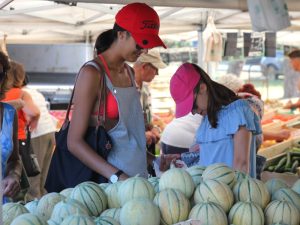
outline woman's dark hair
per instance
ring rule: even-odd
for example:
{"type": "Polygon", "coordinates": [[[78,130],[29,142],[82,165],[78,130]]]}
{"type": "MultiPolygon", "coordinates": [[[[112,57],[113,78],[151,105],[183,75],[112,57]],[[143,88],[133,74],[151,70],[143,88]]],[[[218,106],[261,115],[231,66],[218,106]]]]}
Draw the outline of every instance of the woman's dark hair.
{"type": "Polygon", "coordinates": [[[226,87],[212,80],[211,79],[210,77],[205,71],[195,64],[193,64],[194,67],[201,77],[198,84],[196,86],[194,90],[195,94],[199,92],[199,87],[201,83],[205,83],[207,87],[208,102],[207,105],[207,112],[208,120],[213,128],[216,128],[218,125],[218,114],[222,107],[227,105],[241,98],[239,98],[233,91],[226,87]]]}
{"type": "MultiPolygon", "coordinates": [[[[3,72],[7,73],[10,69],[10,65],[8,57],[1,51],[0,52],[0,64],[1,64],[3,68],[3,72]]],[[[8,79],[7,75],[5,76],[4,76],[0,83],[0,100],[2,100],[5,96],[5,94],[8,89],[7,83],[8,79]]]]}
{"type": "Polygon", "coordinates": [[[115,23],[113,29],[108,30],[102,33],[97,37],[94,48],[97,55],[101,53],[102,53],[108,49],[117,38],[118,37],[117,35],[119,31],[127,31],[116,24],[115,23]]]}
{"type": "Polygon", "coordinates": [[[15,61],[11,61],[10,64],[11,64],[11,68],[8,73],[8,84],[9,88],[22,88],[26,73],[23,65],[15,61]]]}

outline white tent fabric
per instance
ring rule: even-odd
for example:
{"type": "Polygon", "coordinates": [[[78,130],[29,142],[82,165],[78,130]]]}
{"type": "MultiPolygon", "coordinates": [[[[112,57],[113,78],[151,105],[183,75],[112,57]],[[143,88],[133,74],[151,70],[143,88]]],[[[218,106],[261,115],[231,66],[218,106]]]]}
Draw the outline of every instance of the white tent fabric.
{"type": "MultiPolygon", "coordinates": [[[[117,11],[123,6],[116,0],[84,0],[74,1],[70,0],[58,1],[30,0],[0,0],[0,38],[7,34],[7,43],[58,43],[89,42],[94,41],[98,34],[105,30],[110,29],[114,22],[114,17],[117,11]]],[[[141,1],[153,6],[158,13],[161,19],[161,26],[160,33],[163,39],[188,40],[197,39],[197,31],[206,21],[207,15],[213,15],[217,29],[225,32],[243,30],[251,30],[251,24],[249,15],[247,9],[247,4],[246,0],[228,0],[224,1],[212,0],[208,1],[200,0],[150,0],[146,1],[141,1]]],[[[283,32],[278,32],[278,43],[300,45],[300,5],[298,0],[286,0],[289,10],[292,26],[287,29],[283,32]]],[[[126,4],[133,1],[126,0],[121,3],[126,4]]]]}

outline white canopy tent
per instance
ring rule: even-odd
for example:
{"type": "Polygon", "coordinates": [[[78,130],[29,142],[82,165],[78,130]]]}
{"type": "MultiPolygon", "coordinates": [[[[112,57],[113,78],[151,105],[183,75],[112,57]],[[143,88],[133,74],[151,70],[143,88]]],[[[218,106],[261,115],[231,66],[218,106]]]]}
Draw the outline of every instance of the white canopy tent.
{"type": "MultiPolygon", "coordinates": [[[[127,0],[123,0],[121,5],[119,0],[80,0],[76,1],[70,0],[46,1],[42,0],[0,0],[0,37],[7,34],[7,43],[58,43],[91,42],[104,30],[112,28],[116,12],[125,4],[136,1],[127,0]]],[[[160,16],[161,22],[161,26],[160,33],[163,39],[188,40],[198,39],[197,31],[206,23],[207,15],[213,15],[218,29],[225,32],[243,30],[251,30],[251,23],[246,0],[183,0],[139,0],[154,7],[160,16]]],[[[278,43],[287,44],[300,45],[300,7],[299,0],[286,0],[288,7],[292,26],[284,31],[278,33],[278,43]]]]}

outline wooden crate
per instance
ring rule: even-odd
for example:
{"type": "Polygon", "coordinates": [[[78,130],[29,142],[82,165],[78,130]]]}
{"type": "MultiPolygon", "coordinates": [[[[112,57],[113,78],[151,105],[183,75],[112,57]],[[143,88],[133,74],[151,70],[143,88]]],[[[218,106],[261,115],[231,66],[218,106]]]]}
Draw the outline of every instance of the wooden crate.
{"type": "Polygon", "coordinates": [[[292,139],[289,139],[282,142],[278,143],[266,148],[260,148],[257,154],[266,157],[268,159],[269,159],[278,155],[282,153],[286,152],[287,149],[292,146],[294,142],[293,141],[292,139]]]}

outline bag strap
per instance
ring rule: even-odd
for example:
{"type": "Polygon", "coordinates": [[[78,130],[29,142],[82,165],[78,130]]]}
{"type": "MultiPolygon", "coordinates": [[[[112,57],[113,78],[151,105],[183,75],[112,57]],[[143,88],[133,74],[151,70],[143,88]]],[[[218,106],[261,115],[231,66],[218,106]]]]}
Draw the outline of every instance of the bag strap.
{"type": "Polygon", "coordinates": [[[97,117],[97,127],[100,126],[104,126],[106,110],[106,86],[105,75],[103,72],[103,70],[101,64],[96,60],[92,60],[87,62],[80,68],[80,69],[76,76],[74,87],[72,91],[71,97],[68,106],[66,116],[64,121],[64,125],[68,123],[70,121],[69,119],[69,115],[71,108],[75,90],[76,84],[81,71],[85,66],[90,65],[94,66],[98,71],[100,75],[100,89],[99,87],[100,94],[98,102],[99,102],[99,107],[97,117]],[[103,104],[103,112],[101,116],[100,110],[101,112],[101,101],[103,104]],[[102,75],[101,73],[102,71],[102,75]]]}
{"type": "Polygon", "coordinates": [[[26,125],[26,140],[27,142],[31,140],[31,132],[29,126],[30,125],[26,125]]]}

